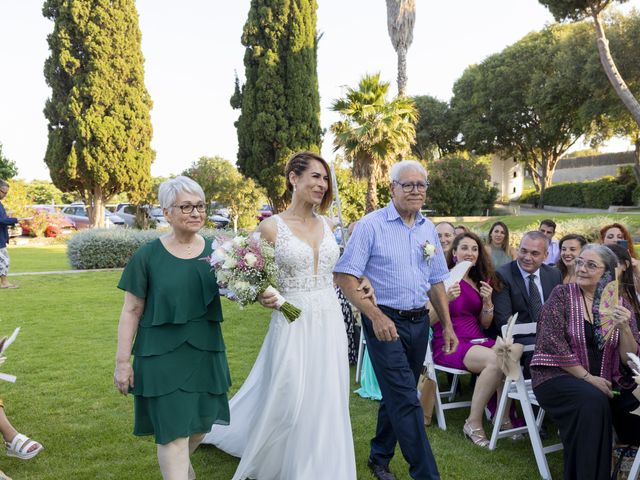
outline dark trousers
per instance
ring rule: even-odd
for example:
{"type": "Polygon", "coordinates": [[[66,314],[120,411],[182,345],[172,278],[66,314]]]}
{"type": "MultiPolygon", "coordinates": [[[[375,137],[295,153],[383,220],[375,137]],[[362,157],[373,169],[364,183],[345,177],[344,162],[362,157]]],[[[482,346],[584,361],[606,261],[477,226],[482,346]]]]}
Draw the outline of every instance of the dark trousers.
{"type": "Polygon", "coordinates": [[[533,390],[542,408],[548,413],[559,428],[564,450],[564,480],[609,480],[611,473],[612,429],[612,418],[609,398],[595,387],[583,380],[566,374],[546,381],[533,390]]]}
{"type": "Polygon", "coordinates": [[[400,316],[397,311],[381,306],[381,310],[394,322],[400,339],[398,341],[382,342],[375,337],[370,319],[362,314],[362,324],[369,354],[383,397],[379,407],[376,434],[371,442],[370,461],[387,467],[394,454],[396,443],[399,443],[404,457],[410,466],[410,474],[413,479],[428,480],[440,478],[423,423],[423,412],[417,397],[416,385],[425,357],[428,340],[429,321],[426,312],[410,318],[400,316]]]}

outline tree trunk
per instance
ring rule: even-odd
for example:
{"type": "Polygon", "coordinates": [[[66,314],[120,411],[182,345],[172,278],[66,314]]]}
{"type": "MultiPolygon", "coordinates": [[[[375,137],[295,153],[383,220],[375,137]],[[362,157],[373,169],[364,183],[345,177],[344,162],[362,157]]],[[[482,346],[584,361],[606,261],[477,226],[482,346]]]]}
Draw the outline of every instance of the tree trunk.
{"type": "Polygon", "coordinates": [[[369,174],[367,182],[367,191],[366,198],[365,213],[369,213],[377,209],[377,180],[374,174],[369,174]]]}
{"type": "Polygon", "coordinates": [[[238,214],[234,214],[232,215],[233,223],[233,229],[235,234],[237,234],[238,230],[238,224],[239,216],[238,214]]]}
{"type": "Polygon", "coordinates": [[[634,141],[635,150],[634,151],[634,164],[633,169],[636,181],[639,186],[640,184],[640,136],[637,136],[634,141]]]}
{"type": "Polygon", "coordinates": [[[530,173],[536,190],[540,196],[536,208],[544,208],[544,194],[546,190],[551,184],[553,171],[554,171],[557,160],[556,156],[552,155],[552,160],[549,160],[548,154],[542,153],[540,163],[536,162],[535,158],[527,161],[527,167],[530,173]]]}
{"type": "Polygon", "coordinates": [[[596,31],[597,43],[600,59],[606,74],[615,91],[631,114],[640,128],[640,104],[632,94],[619,72],[611,55],[608,41],[605,34],[604,28],[601,22],[600,13],[595,13],[592,15],[596,31]]]}
{"type": "Polygon", "coordinates": [[[274,214],[283,212],[287,207],[287,202],[284,197],[269,197],[273,211],[274,214]]]}
{"type": "Polygon", "coordinates": [[[90,224],[92,228],[105,228],[105,207],[103,195],[102,190],[99,186],[96,186],[93,191],[90,195],[90,201],[88,207],[89,216],[90,220],[90,224]]]}
{"type": "Polygon", "coordinates": [[[397,66],[398,72],[397,76],[398,90],[398,96],[401,97],[406,96],[407,72],[407,48],[403,46],[399,46],[397,50],[398,65],[397,66]]]}

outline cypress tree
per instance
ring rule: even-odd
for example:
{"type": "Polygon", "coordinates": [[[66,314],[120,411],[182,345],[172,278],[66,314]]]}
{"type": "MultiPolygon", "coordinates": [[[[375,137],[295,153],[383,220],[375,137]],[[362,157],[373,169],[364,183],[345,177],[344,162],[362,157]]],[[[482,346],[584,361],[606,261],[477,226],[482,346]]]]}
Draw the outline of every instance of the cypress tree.
{"type": "Polygon", "coordinates": [[[234,108],[241,105],[241,113],[236,123],[239,146],[237,163],[242,173],[255,179],[265,190],[276,211],[284,209],[287,199],[283,172],[286,161],[293,152],[304,150],[319,152],[321,139],[320,112],[316,63],[317,55],[316,15],[317,5],[315,0],[252,0],[248,18],[243,30],[242,43],[246,48],[244,59],[246,81],[241,90],[236,80],[236,88],[231,103],[234,108]]]}
{"type": "Polygon", "coordinates": [[[45,157],[53,183],[62,191],[79,191],[89,207],[93,225],[104,225],[104,204],[115,194],[126,191],[134,202],[143,196],[150,187],[150,166],[155,156],[150,144],[152,133],[150,114],[152,102],[144,84],[144,61],[141,50],[141,34],[134,0],[45,0],[42,14],[54,22],[53,32],[47,37],[51,56],[46,60],[44,70],[45,78],[52,91],[44,110],[48,123],[48,144],[45,157]]]}

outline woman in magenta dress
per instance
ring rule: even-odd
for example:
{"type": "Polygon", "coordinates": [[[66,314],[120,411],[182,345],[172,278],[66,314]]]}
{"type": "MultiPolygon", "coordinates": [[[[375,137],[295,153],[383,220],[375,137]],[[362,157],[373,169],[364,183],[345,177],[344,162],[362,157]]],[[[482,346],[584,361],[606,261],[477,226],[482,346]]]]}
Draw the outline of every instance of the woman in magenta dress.
{"type": "Polygon", "coordinates": [[[440,365],[467,370],[478,375],[473,394],[470,412],[463,429],[464,435],[479,447],[488,448],[489,443],[485,434],[482,421],[484,409],[490,399],[502,386],[503,374],[497,363],[496,355],[492,347],[495,341],[484,337],[483,329],[491,325],[493,317],[492,291],[500,286],[490,259],[479,237],[472,233],[465,233],[456,237],[450,250],[447,254],[449,269],[459,261],[470,261],[472,266],[460,282],[451,286],[447,293],[450,301],[449,308],[454,330],[459,340],[458,350],[451,354],[444,354],[442,348],[443,344],[442,329],[436,316],[430,312],[433,331],[432,349],[435,362],[440,365]]]}

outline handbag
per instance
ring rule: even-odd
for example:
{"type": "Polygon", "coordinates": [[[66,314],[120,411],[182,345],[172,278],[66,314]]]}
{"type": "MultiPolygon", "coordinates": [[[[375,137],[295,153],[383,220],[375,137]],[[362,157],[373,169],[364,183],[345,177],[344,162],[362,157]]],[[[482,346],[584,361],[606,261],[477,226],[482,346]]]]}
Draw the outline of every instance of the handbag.
{"type": "Polygon", "coordinates": [[[422,405],[424,420],[424,425],[427,426],[431,425],[432,421],[432,417],[435,405],[436,386],[435,381],[430,378],[429,379],[427,365],[423,369],[418,381],[417,389],[419,393],[421,407],[422,405]]]}
{"type": "Polygon", "coordinates": [[[632,466],[638,451],[637,447],[630,445],[616,445],[612,451],[612,461],[611,463],[612,467],[611,480],[627,480],[632,466]]]}

